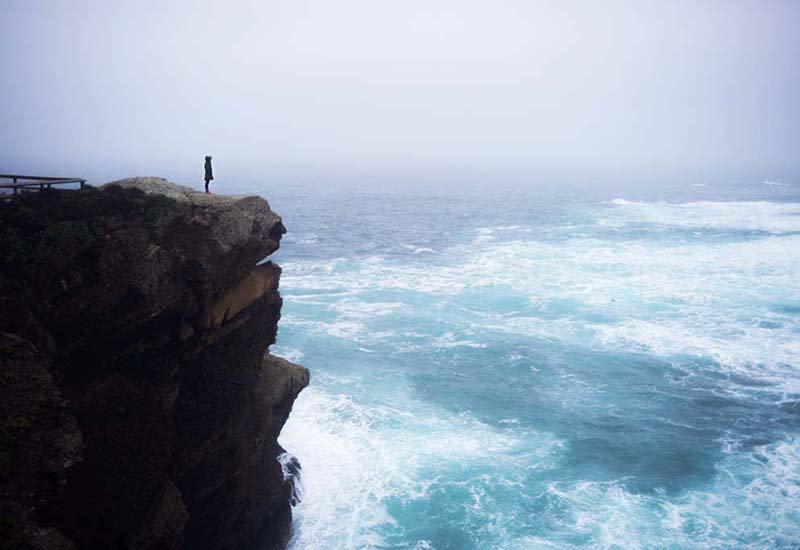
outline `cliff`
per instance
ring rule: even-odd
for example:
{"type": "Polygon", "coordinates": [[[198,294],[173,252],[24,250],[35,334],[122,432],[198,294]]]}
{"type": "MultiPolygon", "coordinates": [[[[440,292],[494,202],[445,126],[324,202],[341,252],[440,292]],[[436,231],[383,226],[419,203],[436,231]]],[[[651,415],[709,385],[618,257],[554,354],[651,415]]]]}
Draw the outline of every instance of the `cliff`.
{"type": "Polygon", "coordinates": [[[257,197],[230,197],[201,194],[158,178],[136,178],[82,191],[41,191],[0,203],[0,506],[0,546],[28,548],[281,548],[290,530],[292,487],[282,473],[278,436],[295,398],[310,379],[306,369],[264,352],[275,339],[281,306],[278,265],[260,262],[278,248],[284,225],[265,200],[257,197]]]}

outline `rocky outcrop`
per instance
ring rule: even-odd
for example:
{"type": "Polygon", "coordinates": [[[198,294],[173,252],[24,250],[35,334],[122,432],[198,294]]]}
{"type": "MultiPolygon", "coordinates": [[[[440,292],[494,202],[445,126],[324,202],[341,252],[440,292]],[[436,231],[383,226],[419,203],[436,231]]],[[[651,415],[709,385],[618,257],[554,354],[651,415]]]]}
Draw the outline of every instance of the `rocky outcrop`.
{"type": "Polygon", "coordinates": [[[82,191],[43,191],[0,204],[0,468],[0,540],[25,548],[280,548],[286,543],[290,528],[293,491],[282,470],[277,438],[294,400],[309,379],[306,369],[265,353],[275,339],[281,306],[278,265],[261,261],[277,249],[285,227],[263,198],[205,195],[157,178],[136,178],[82,191]]]}

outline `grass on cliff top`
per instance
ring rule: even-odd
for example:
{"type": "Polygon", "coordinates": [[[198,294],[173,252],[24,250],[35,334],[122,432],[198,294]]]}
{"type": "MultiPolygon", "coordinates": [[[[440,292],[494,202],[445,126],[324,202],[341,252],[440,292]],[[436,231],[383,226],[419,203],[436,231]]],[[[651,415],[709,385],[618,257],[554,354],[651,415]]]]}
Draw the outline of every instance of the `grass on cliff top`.
{"type": "Polygon", "coordinates": [[[177,204],[175,200],[161,195],[148,195],[140,190],[112,186],[101,190],[90,187],[80,190],[43,190],[38,192],[21,194],[11,200],[0,203],[0,269],[4,275],[20,278],[29,278],[39,268],[46,266],[50,269],[57,269],[75,257],[90,250],[106,232],[122,225],[138,221],[156,238],[163,234],[177,204]]]}

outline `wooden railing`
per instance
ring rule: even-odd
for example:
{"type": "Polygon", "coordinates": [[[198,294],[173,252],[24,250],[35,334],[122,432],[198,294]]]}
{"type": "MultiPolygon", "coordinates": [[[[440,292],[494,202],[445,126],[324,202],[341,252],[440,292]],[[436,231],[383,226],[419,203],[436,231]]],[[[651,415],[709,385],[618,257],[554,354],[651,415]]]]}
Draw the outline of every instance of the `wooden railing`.
{"type": "Polygon", "coordinates": [[[48,189],[53,185],[74,184],[79,184],[79,188],[83,189],[86,183],[86,179],[80,178],[49,177],[16,175],[0,175],[0,189],[12,189],[14,195],[21,191],[48,189]]]}

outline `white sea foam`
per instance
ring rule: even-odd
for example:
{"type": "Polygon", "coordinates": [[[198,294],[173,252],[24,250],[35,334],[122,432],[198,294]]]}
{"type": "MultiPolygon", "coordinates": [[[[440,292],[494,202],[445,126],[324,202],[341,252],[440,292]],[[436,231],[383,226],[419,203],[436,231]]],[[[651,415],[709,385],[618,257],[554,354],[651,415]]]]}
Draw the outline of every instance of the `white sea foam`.
{"type": "Polygon", "coordinates": [[[360,301],[356,299],[344,299],[336,302],[330,308],[337,312],[340,318],[351,319],[373,319],[376,317],[389,315],[406,306],[400,302],[372,302],[360,301]]]}
{"type": "MultiPolygon", "coordinates": [[[[665,356],[694,355],[709,357],[733,369],[746,371],[782,386],[782,391],[799,392],[800,320],[791,308],[800,305],[800,235],[791,234],[725,242],[700,240],[692,242],[661,240],[635,241],[576,238],[565,242],[525,241],[497,241],[485,246],[470,245],[452,250],[453,263],[423,266],[372,258],[330,277],[321,277],[328,263],[301,271],[286,270],[284,286],[302,294],[303,289],[348,291],[331,306],[337,315],[335,320],[309,323],[330,335],[366,341],[380,339],[367,325],[377,317],[411,317],[428,315],[407,303],[364,300],[365,294],[395,290],[411,291],[449,300],[465,292],[502,287],[529,299],[534,309],[527,314],[477,310],[469,313],[477,319],[471,328],[412,342],[396,339],[386,344],[411,349],[417,346],[445,347],[449,345],[484,346],[478,335],[489,329],[538,337],[581,342],[611,349],[642,351],[665,356]],[[601,315],[603,322],[591,321],[592,315],[601,315]]],[[[627,210],[626,217],[650,218],[674,225],[721,226],[768,229],[773,232],[800,230],[800,204],[746,203],[632,203],[618,198],[613,204],[627,210]]],[[[479,234],[493,233],[493,228],[481,228],[479,234]]],[[[390,338],[403,333],[383,332],[390,338]]],[[[486,304],[492,305],[490,293],[486,304]]]]}
{"type": "Polygon", "coordinates": [[[731,454],[719,464],[713,484],[706,491],[693,491],[674,502],[666,501],[659,504],[666,513],[662,525],[674,531],[697,533],[701,543],[705,539],[723,547],[746,546],[752,548],[779,547],[797,547],[800,543],[800,533],[797,529],[800,519],[800,440],[791,439],[777,443],[756,448],[753,452],[731,454]]]}
{"type": "MultiPolygon", "coordinates": [[[[550,466],[550,458],[560,447],[559,442],[547,434],[523,431],[512,434],[505,430],[500,431],[467,415],[458,415],[416,400],[409,395],[414,391],[399,382],[392,393],[392,403],[364,403],[349,395],[332,393],[313,385],[302,392],[282,433],[281,444],[299,458],[303,469],[304,500],[296,510],[298,526],[292,548],[364,548],[384,545],[382,532],[396,523],[386,506],[388,500],[410,501],[424,500],[448,482],[445,472],[455,463],[463,468],[478,467],[493,463],[517,471],[521,476],[527,471],[550,466]]],[[[476,491],[482,480],[462,481],[476,491]]],[[[431,543],[420,539],[417,543],[422,549],[431,543]]]]}
{"type": "Polygon", "coordinates": [[[282,357],[292,362],[297,362],[301,361],[304,355],[302,351],[287,346],[275,345],[270,350],[272,354],[282,357]]]}
{"type": "Polygon", "coordinates": [[[413,254],[432,253],[436,251],[432,248],[406,244],[401,247],[407,250],[410,250],[413,254]]]}
{"type": "Polygon", "coordinates": [[[615,199],[609,202],[617,207],[605,211],[601,220],[610,225],[620,226],[635,223],[649,223],[663,226],[766,231],[778,234],[783,233],[800,231],[800,204],[761,201],[741,202],[727,202],[699,201],[683,203],[648,202],[636,202],[623,199],[615,199]]]}
{"type": "Polygon", "coordinates": [[[796,529],[800,518],[800,441],[789,440],[757,448],[752,452],[731,454],[718,465],[716,474],[708,487],[690,491],[674,498],[661,494],[640,494],[625,490],[624,481],[602,482],[584,481],[550,484],[543,493],[549,504],[538,519],[549,528],[547,538],[528,536],[514,538],[498,547],[512,549],[544,547],[633,548],[671,547],[680,548],[793,548],[800,545],[800,532],[796,529]]]}
{"type": "MultiPolygon", "coordinates": [[[[643,227],[659,234],[651,239],[604,237],[590,228],[564,240],[518,240],[519,228],[480,228],[469,243],[448,250],[446,263],[422,264],[379,258],[294,262],[284,266],[282,286],[287,302],[315,310],[317,318],[290,312],[281,321],[282,327],[341,340],[357,349],[380,351],[384,355],[427,352],[480,353],[497,334],[524,341],[539,340],[604,351],[631,351],[654,355],[679,365],[686,356],[711,360],[731,376],[725,391],[750,391],[737,387],[736,377],[759,381],[758,391],[776,392],[775,403],[800,394],[800,204],[744,202],[638,203],[617,199],[590,222],[623,230],[630,226],[643,227]],[[708,229],[730,232],[731,238],[708,237],[708,229]]],[[[387,503],[428,499],[446,483],[464,490],[477,522],[472,534],[505,541],[496,548],[575,547],[747,547],[797,547],[800,503],[800,441],[793,439],[744,451],[737,442],[719,442],[726,455],[707,485],[678,495],[641,494],[626,490],[626,481],[552,481],[537,496],[549,502],[540,518],[547,537],[506,532],[508,521],[484,488],[493,485],[524,488],[525,468],[545,469],[557,466],[560,443],[548,434],[526,433],[516,418],[504,418],[496,428],[415,399],[414,391],[400,375],[385,396],[338,392],[325,383],[307,388],[298,400],[280,441],[302,461],[307,499],[300,507],[294,548],[389,546],[384,534],[398,526],[387,503]],[[482,479],[456,480],[448,469],[497,464],[507,473],[482,479]]],[[[577,402],[599,390],[572,378],[563,381],[577,402]]],[[[434,543],[422,536],[409,547],[430,548],[434,543]]],[[[338,386],[362,387],[337,379],[338,386]]]]}

